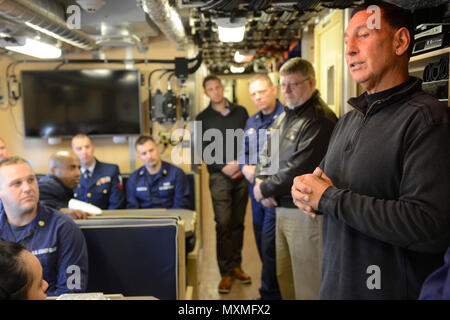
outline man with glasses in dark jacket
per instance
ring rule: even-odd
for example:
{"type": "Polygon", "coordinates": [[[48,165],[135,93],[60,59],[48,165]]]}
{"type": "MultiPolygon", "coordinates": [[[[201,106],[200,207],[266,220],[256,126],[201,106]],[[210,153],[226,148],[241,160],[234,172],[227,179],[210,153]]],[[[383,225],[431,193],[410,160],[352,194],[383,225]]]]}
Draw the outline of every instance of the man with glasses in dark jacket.
{"type": "Polygon", "coordinates": [[[308,173],[318,165],[325,154],[330,137],[337,119],[335,115],[322,99],[316,87],[315,72],[311,63],[305,59],[294,58],[287,61],[280,70],[280,86],[286,105],[285,111],[274,123],[272,132],[279,135],[278,152],[276,152],[277,140],[273,135],[267,142],[265,150],[260,154],[260,161],[256,168],[254,192],[255,199],[267,207],[276,206],[276,267],[277,277],[282,299],[317,299],[320,283],[321,241],[321,218],[312,220],[305,216],[294,206],[290,191],[294,177],[300,173],[308,173]],[[274,173],[274,164],[278,161],[279,169],[274,173]]]}

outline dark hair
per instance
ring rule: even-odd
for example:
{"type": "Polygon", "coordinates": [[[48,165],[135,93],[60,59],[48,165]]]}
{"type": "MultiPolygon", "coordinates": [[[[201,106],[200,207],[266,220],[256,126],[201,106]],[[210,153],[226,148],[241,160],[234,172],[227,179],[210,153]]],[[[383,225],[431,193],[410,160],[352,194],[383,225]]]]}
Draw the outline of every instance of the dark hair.
{"type": "Polygon", "coordinates": [[[19,256],[25,249],[21,244],[7,241],[2,241],[0,244],[0,300],[26,300],[28,290],[32,282],[31,275],[27,271],[23,262],[19,256]]]}
{"type": "Polygon", "coordinates": [[[211,80],[219,81],[221,84],[221,82],[220,78],[215,75],[209,75],[205,77],[202,84],[204,89],[205,89],[205,86],[208,81],[213,81],[211,80]]]}
{"type": "Polygon", "coordinates": [[[381,11],[381,16],[393,29],[397,30],[404,27],[409,31],[410,37],[410,43],[408,49],[408,56],[411,56],[414,44],[414,20],[411,11],[400,7],[393,4],[380,1],[369,1],[354,8],[351,14],[350,19],[357,13],[361,11],[366,10],[369,6],[374,5],[379,7],[381,11]]]}
{"type": "Polygon", "coordinates": [[[280,69],[279,71],[280,75],[284,76],[285,75],[289,75],[295,73],[299,73],[303,76],[307,78],[315,78],[315,72],[314,68],[311,63],[307,60],[302,58],[296,57],[295,57],[286,61],[280,69]]]}
{"type": "Polygon", "coordinates": [[[137,145],[142,145],[149,141],[152,141],[155,145],[156,143],[152,136],[141,135],[143,136],[138,137],[137,141],[136,139],[135,147],[139,146],[137,145]]]}

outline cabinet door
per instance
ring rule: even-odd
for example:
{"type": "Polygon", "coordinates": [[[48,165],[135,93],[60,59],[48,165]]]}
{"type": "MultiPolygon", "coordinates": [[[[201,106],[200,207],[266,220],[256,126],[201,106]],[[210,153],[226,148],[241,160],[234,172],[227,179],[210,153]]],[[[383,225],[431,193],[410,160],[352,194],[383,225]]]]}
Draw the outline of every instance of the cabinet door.
{"type": "Polygon", "coordinates": [[[341,10],[337,10],[321,21],[315,28],[315,67],[317,82],[317,86],[323,98],[338,117],[341,115],[342,105],[343,79],[343,64],[344,60],[343,53],[343,48],[344,12],[341,10]]]}
{"type": "MultiPolygon", "coordinates": [[[[429,64],[439,62],[443,58],[450,58],[450,47],[437,50],[423,54],[411,57],[409,65],[409,71],[410,75],[418,77],[424,80],[423,73],[424,75],[424,70],[429,64]]],[[[436,93],[438,88],[441,92],[444,85],[448,85],[444,88],[447,90],[447,97],[439,95],[440,99],[439,100],[445,103],[450,107],[449,98],[450,92],[449,80],[447,76],[447,79],[441,79],[434,81],[425,81],[421,87],[426,91],[432,93],[436,93]]],[[[450,74],[450,67],[448,67],[448,74],[450,74]]]]}

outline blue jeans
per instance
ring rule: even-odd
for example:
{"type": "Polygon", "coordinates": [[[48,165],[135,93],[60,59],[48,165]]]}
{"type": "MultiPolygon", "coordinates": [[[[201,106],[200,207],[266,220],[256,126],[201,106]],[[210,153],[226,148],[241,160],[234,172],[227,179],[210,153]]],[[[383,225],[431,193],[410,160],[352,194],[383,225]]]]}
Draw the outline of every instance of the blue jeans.
{"type": "Polygon", "coordinates": [[[281,300],[281,295],[277,281],[276,270],[276,258],[275,241],[276,221],[275,208],[267,208],[255,200],[253,193],[253,184],[249,184],[249,193],[252,207],[253,225],[255,237],[259,254],[262,262],[261,281],[261,287],[259,291],[262,299],[273,300],[281,300]]]}

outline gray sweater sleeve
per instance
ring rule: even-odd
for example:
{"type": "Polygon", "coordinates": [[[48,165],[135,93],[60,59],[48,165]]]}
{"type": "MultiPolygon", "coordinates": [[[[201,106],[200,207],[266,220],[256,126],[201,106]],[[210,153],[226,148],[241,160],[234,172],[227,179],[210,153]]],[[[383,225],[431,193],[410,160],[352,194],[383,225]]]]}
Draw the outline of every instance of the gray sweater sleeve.
{"type": "Polygon", "coordinates": [[[450,138],[450,128],[448,124],[434,125],[423,130],[411,142],[407,143],[408,147],[404,150],[402,178],[398,197],[394,199],[379,199],[374,197],[356,193],[348,189],[339,189],[333,186],[329,187],[322,196],[319,203],[319,209],[322,213],[331,215],[357,230],[376,239],[415,251],[428,252],[432,253],[445,251],[450,244],[450,149],[448,145],[450,138]]]}

